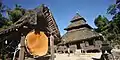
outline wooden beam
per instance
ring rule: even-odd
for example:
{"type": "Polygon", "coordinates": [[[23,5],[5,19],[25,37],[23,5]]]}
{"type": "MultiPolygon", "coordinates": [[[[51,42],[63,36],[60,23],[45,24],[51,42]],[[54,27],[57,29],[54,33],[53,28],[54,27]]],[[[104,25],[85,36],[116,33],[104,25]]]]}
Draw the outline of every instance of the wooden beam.
{"type": "Polygon", "coordinates": [[[17,60],[24,60],[24,56],[25,48],[25,36],[22,36],[21,39],[20,43],[21,45],[19,55],[19,59],[17,60]]]}
{"type": "Polygon", "coordinates": [[[53,35],[50,35],[50,43],[51,55],[51,60],[54,60],[54,39],[53,35]]]}

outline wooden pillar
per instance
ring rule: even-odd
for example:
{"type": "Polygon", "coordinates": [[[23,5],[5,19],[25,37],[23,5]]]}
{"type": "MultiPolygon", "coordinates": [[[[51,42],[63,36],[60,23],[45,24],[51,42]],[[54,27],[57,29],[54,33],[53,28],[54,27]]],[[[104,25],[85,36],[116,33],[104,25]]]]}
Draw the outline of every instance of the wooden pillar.
{"type": "Polygon", "coordinates": [[[50,35],[50,46],[51,52],[50,50],[51,54],[51,60],[54,60],[54,39],[53,35],[50,35]]]}
{"type": "Polygon", "coordinates": [[[25,48],[25,36],[21,36],[21,41],[20,42],[21,46],[20,46],[19,59],[17,60],[24,60],[24,56],[25,48]]]}

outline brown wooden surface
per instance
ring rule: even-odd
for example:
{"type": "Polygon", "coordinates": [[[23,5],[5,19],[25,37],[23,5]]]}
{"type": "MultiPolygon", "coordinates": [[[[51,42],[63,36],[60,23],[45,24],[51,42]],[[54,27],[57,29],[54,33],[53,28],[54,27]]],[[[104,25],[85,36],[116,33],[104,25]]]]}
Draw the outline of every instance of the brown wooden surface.
{"type": "Polygon", "coordinates": [[[40,32],[36,33],[34,31],[29,33],[28,32],[28,36],[27,34],[25,41],[26,39],[26,44],[25,42],[27,49],[27,50],[31,55],[36,56],[42,56],[47,54],[48,48],[48,38],[45,34],[44,32],[40,32]]]}
{"type": "Polygon", "coordinates": [[[22,36],[21,39],[21,43],[20,41],[21,47],[19,54],[19,59],[17,60],[24,60],[24,55],[25,49],[24,45],[25,47],[24,39],[25,41],[25,36],[22,36]]]}
{"type": "Polygon", "coordinates": [[[51,34],[50,38],[50,42],[51,54],[51,60],[54,60],[54,38],[51,34]]]}

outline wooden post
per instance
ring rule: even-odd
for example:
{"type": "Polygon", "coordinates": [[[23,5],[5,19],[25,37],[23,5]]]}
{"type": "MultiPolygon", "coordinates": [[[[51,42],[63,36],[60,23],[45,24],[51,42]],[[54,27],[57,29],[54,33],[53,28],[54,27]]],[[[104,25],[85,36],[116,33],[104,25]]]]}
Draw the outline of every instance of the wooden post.
{"type": "Polygon", "coordinates": [[[50,37],[50,43],[51,55],[51,60],[54,60],[54,38],[51,34],[50,37]]]}
{"type": "Polygon", "coordinates": [[[20,47],[19,58],[18,60],[24,60],[24,56],[25,48],[25,42],[24,42],[25,40],[25,36],[22,36],[21,39],[20,44],[22,45],[20,47]]]}

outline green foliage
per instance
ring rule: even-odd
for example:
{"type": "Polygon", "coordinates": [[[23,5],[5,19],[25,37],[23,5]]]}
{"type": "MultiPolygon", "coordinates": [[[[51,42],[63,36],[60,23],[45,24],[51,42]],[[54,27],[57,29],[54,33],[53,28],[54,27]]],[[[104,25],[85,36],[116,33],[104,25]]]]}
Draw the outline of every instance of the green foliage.
{"type": "Polygon", "coordinates": [[[98,30],[96,31],[100,31],[99,32],[103,30],[108,23],[108,19],[104,16],[99,15],[97,18],[96,17],[94,22],[97,27],[98,27],[98,30]]]}
{"type": "MultiPolygon", "coordinates": [[[[3,5],[0,1],[0,31],[4,29],[6,29],[10,26],[15,22],[19,20],[25,12],[25,9],[21,8],[21,6],[17,4],[16,3],[16,7],[13,9],[7,9],[9,8],[5,9],[6,8],[5,5],[3,5]],[[3,12],[8,14],[8,17],[7,18],[3,16],[3,12]]],[[[3,41],[1,44],[0,42],[0,56],[2,56],[2,60],[6,60],[6,55],[5,54],[7,53],[2,50],[6,47],[3,41]]],[[[5,38],[3,37],[4,38],[0,38],[0,40],[5,38]]]]}
{"type": "Polygon", "coordinates": [[[115,37],[110,40],[112,40],[114,44],[119,44],[120,46],[120,0],[116,0],[116,4],[114,4],[110,7],[109,7],[107,11],[111,11],[110,14],[114,16],[113,17],[111,23],[109,25],[109,30],[112,35],[113,36],[115,37]]]}
{"type": "Polygon", "coordinates": [[[120,0],[116,0],[116,3],[109,6],[108,10],[107,8],[107,13],[113,15],[115,15],[120,12],[120,0]]]}
{"type": "Polygon", "coordinates": [[[16,7],[12,10],[8,10],[7,12],[9,17],[9,21],[10,19],[13,23],[19,20],[22,16],[23,14],[24,16],[25,10],[26,9],[21,8],[21,6],[17,4],[16,3],[16,7]]]}
{"type": "Polygon", "coordinates": [[[9,26],[13,24],[13,22],[11,21],[6,21],[5,24],[7,26],[9,26]]]}
{"type": "Polygon", "coordinates": [[[119,1],[117,0],[116,4],[114,4],[110,5],[108,9],[107,8],[107,13],[113,15],[113,17],[111,21],[109,21],[104,17],[103,19],[103,17],[99,15],[95,20],[95,25],[99,28],[95,29],[95,30],[100,33],[101,33],[106,37],[107,41],[113,42],[111,43],[115,45],[119,44],[120,46],[120,0],[119,1]],[[104,22],[106,21],[109,23],[104,22]]]}
{"type": "Polygon", "coordinates": [[[23,14],[24,16],[25,10],[26,9],[21,8],[21,6],[17,4],[16,4],[14,9],[11,9],[7,8],[6,10],[2,7],[5,5],[1,5],[3,3],[0,3],[0,26],[0,30],[5,29],[12,25],[13,23],[19,20],[22,16],[23,14]],[[2,12],[6,12],[8,16],[8,18],[5,18],[2,14],[2,12]]]}
{"type": "Polygon", "coordinates": [[[0,28],[4,25],[5,21],[6,20],[7,20],[2,14],[4,11],[5,13],[5,5],[3,5],[0,1],[0,28]]]}
{"type": "Polygon", "coordinates": [[[4,6],[2,2],[0,2],[0,13],[2,13],[6,11],[6,9],[4,8],[6,8],[5,4],[4,6]]]}
{"type": "Polygon", "coordinates": [[[116,4],[112,4],[112,6],[111,4],[107,10],[107,13],[113,15],[115,14],[117,9],[116,10],[117,5],[116,4]]]}
{"type": "Polygon", "coordinates": [[[5,19],[2,15],[1,13],[0,15],[0,27],[2,27],[4,25],[5,21],[5,19]]]}
{"type": "Polygon", "coordinates": [[[22,12],[19,10],[14,10],[12,11],[8,11],[9,19],[10,20],[14,22],[15,22],[22,16],[22,12]]]}
{"type": "MultiPolygon", "coordinates": [[[[103,26],[101,27],[103,28],[99,27],[95,30],[100,33],[102,33],[102,35],[104,35],[107,40],[108,41],[112,42],[114,44],[120,44],[120,29],[118,24],[120,24],[118,21],[119,20],[111,20],[113,21],[109,21],[109,23],[107,25],[103,26]]],[[[118,18],[118,17],[117,16],[117,18],[118,18]]]]}

